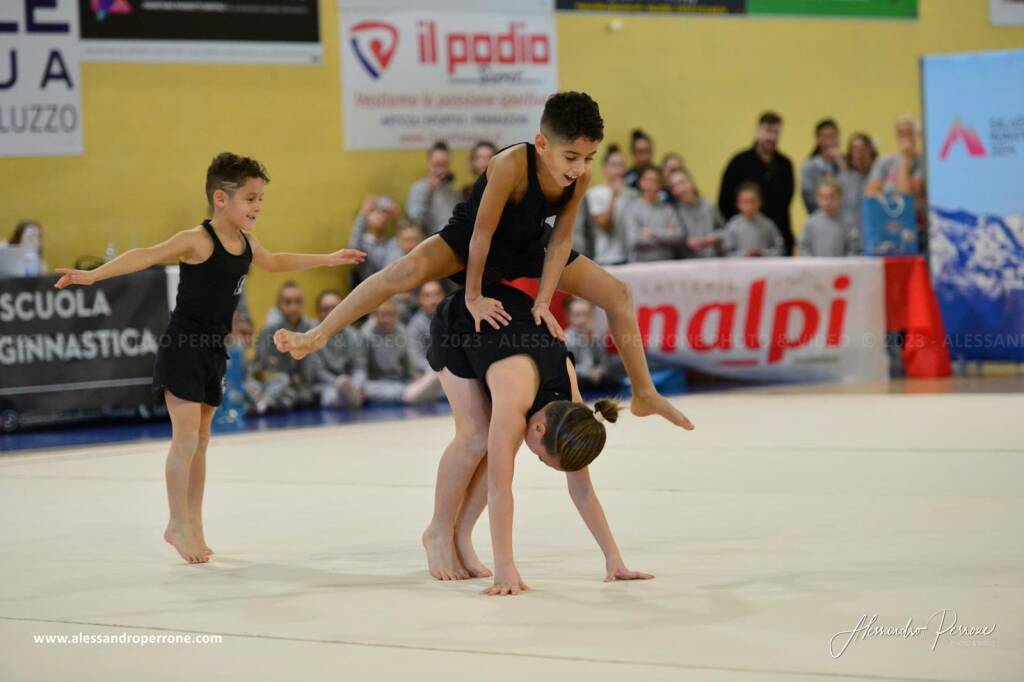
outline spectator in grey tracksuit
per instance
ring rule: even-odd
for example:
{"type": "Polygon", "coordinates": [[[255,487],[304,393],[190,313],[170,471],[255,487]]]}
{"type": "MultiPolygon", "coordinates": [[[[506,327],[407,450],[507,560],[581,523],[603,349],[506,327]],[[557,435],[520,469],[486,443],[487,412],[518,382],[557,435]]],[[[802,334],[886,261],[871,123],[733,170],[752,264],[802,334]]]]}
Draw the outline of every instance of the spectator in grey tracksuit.
{"type": "Polygon", "coordinates": [[[356,268],[357,280],[362,281],[404,255],[397,238],[388,238],[388,232],[398,215],[397,206],[391,198],[384,196],[367,196],[353,225],[349,240],[349,248],[361,250],[367,254],[366,260],[356,268]]]}
{"type": "Polygon", "coordinates": [[[384,403],[425,404],[437,400],[442,392],[438,376],[434,373],[424,373],[416,366],[406,329],[399,321],[399,303],[394,299],[390,299],[379,306],[368,323],[362,329],[363,344],[366,350],[366,380],[364,390],[366,401],[384,403]]]}
{"type": "Polygon", "coordinates": [[[726,255],[731,257],[782,256],[785,243],[783,236],[775,223],[760,212],[761,202],[761,193],[760,186],[750,181],[740,186],[737,193],[737,208],[739,212],[725,225],[722,245],[726,255]]]}
{"type": "Polygon", "coordinates": [[[406,214],[412,222],[421,226],[427,236],[433,235],[447,224],[455,207],[461,200],[461,194],[452,186],[453,176],[450,170],[449,150],[445,142],[438,142],[427,152],[427,176],[412,185],[409,191],[406,204],[406,214]]]}
{"type": "Polygon", "coordinates": [[[425,282],[421,287],[417,296],[418,308],[406,326],[406,330],[409,340],[409,345],[416,369],[425,373],[433,373],[426,356],[430,341],[430,324],[438,306],[446,296],[439,280],[425,282]]]}
{"type": "MultiPolygon", "coordinates": [[[[322,349],[308,356],[314,366],[314,376],[322,407],[342,407],[353,409],[360,407],[364,400],[363,388],[366,381],[366,354],[359,331],[350,326],[330,338],[322,349]]],[[[340,293],[332,290],[325,290],[319,296],[317,302],[318,316],[321,322],[342,299],[340,293]]]]}
{"type": "Polygon", "coordinates": [[[277,302],[278,317],[267,323],[257,336],[254,362],[248,366],[248,377],[245,383],[245,391],[256,412],[262,414],[274,410],[286,410],[295,407],[313,405],[316,401],[314,370],[316,365],[308,357],[296,361],[290,354],[278,352],[272,339],[274,334],[279,328],[286,328],[292,331],[305,332],[314,326],[313,322],[302,316],[303,300],[302,291],[294,281],[287,281],[279,288],[277,302]]]}
{"type": "Polygon", "coordinates": [[[842,215],[842,187],[835,178],[826,177],[821,183],[816,193],[816,204],[819,208],[810,216],[805,224],[798,241],[799,256],[838,257],[856,255],[860,252],[859,233],[842,215]]]}
{"type": "Polygon", "coordinates": [[[593,305],[586,300],[575,298],[569,305],[569,315],[570,325],[566,330],[566,346],[574,356],[576,373],[579,385],[582,390],[617,387],[624,374],[621,362],[608,353],[603,335],[596,335],[593,330],[593,305]]]}
{"type": "Polygon", "coordinates": [[[630,202],[622,208],[622,218],[625,228],[628,257],[629,262],[643,262],[670,260],[682,257],[686,235],[679,216],[673,207],[657,197],[662,185],[660,170],[652,165],[641,172],[639,182],[641,197],[630,202]]]}
{"type": "Polygon", "coordinates": [[[817,190],[822,180],[826,177],[837,177],[844,167],[844,161],[840,149],[840,137],[838,125],[833,119],[827,118],[818,122],[815,129],[816,145],[809,158],[803,165],[801,169],[801,196],[808,215],[814,213],[818,208],[815,198],[817,190]]]}
{"type": "Polygon", "coordinates": [[[675,208],[682,222],[686,236],[686,256],[704,258],[721,256],[722,229],[724,222],[718,207],[700,194],[692,177],[686,169],[677,169],[670,174],[667,180],[668,190],[675,202],[675,208]]]}

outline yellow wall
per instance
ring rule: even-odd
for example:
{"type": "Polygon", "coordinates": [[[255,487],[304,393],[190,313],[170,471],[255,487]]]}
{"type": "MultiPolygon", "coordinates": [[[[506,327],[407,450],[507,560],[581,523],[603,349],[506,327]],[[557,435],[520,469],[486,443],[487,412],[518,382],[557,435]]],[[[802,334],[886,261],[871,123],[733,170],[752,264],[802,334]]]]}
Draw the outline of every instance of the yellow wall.
{"type": "MultiPolygon", "coordinates": [[[[260,158],[273,176],[258,231],[264,244],[274,250],[324,252],[342,247],[363,194],[386,191],[403,201],[408,185],[422,174],[422,152],[345,152],[342,145],[337,13],[334,0],[321,0],[325,64],[321,67],[86,64],[82,66],[85,155],[65,158],[0,159],[0,235],[22,218],[34,218],[44,224],[46,257],[52,267],[71,263],[80,254],[101,255],[112,238],[119,250],[160,241],[173,232],[195,224],[204,214],[203,182],[206,165],[217,151],[228,149],[260,158]]],[[[612,15],[558,14],[560,87],[587,90],[602,104],[607,140],[625,142],[630,129],[639,124],[655,137],[657,155],[673,149],[683,154],[707,194],[716,194],[719,174],[729,155],[750,142],[756,113],[765,108],[777,108],[787,120],[782,147],[798,164],[812,147],[812,126],[821,116],[835,115],[846,134],[860,128],[879,138],[883,152],[893,151],[891,121],[901,113],[919,114],[918,55],[929,53],[1024,47],[1024,29],[995,29],[988,24],[988,0],[922,0],[918,22],[795,19],[623,17],[623,30],[613,34],[607,27],[612,15]]],[[[257,272],[250,277],[249,297],[258,324],[285,276],[257,272]]],[[[343,287],[347,278],[338,271],[319,270],[296,275],[310,298],[324,286],[343,287]]],[[[458,184],[468,181],[466,152],[454,155],[458,184]]],[[[799,226],[804,214],[795,200],[794,217],[799,226]]]]}

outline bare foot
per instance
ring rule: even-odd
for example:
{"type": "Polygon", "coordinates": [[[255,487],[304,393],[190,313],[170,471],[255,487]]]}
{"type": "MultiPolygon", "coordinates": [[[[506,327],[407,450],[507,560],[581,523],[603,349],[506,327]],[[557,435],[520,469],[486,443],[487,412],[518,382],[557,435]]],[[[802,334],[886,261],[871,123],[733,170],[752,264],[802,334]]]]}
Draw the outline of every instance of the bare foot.
{"type": "Polygon", "coordinates": [[[202,549],[204,555],[208,557],[215,554],[214,550],[207,545],[205,539],[202,526],[202,522],[193,520],[191,525],[196,542],[202,549]]]}
{"type": "Polygon", "coordinates": [[[324,343],[318,343],[310,334],[295,332],[283,328],[277,330],[274,335],[274,342],[276,347],[279,352],[288,352],[295,360],[300,360],[310,353],[315,351],[322,347],[324,343]]]}
{"type": "Polygon", "coordinates": [[[204,553],[200,545],[196,540],[190,526],[175,524],[173,522],[168,524],[164,534],[164,539],[176,549],[183,559],[189,563],[204,563],[208,561],[208,557],[204,553]]]}
{"type": "Polygon", "coordinates": [[[464,537],[460,535],[456,540],[456,548],[459,558],[471,577],[478,578],[492,577],[493,573],[478,557],[472,543],[471,534],[464,537]]]}
{"type": "Polygon", "coordinates": [[[680,411],[673,406],[665,397],[655,392],[649,395],[634,394],[631,403],[631,414],[642,417],[646,416],[657,415],[686,430],[693,430],[695,425],[680,411]]]}
{"type": "Polygon", "coordinates": [[[457,557],[452,533],[438,533],[429,528],[422,535],[422,541],[427,554],[429,573],[435,579],[444,581],[468,579],[470,576],[457,557]]]}

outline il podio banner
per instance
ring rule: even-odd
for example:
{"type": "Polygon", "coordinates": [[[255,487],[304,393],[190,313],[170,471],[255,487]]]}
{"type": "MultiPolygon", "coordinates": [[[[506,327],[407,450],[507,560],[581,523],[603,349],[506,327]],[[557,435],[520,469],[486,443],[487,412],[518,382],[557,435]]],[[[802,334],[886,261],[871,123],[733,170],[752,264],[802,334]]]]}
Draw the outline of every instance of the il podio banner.
{"type": "Polygon", "coordinates": [[[0,279],[0,430],[12,430],[21,426],[49,423],[77,410],[134,406],[151,402],[152,367],[168,321],[167,274],[159,267],[111,280],[88,287],[54,288],[55,277],[0,279]]]}
{"type": "Polygon", "coordinates": [[[439,139],[454,147],[468,147],[483,138],[500,146],[534,138],[546,98],[557,90],[556,41],[553,13],[549,6],[546,11],[432,11],[427,9],[375,10],[341,5],[341,54],[345,144],[348,149],[424,149],[439,139]]]}
{"type": "MultiPolygon", "coordinates": [[[[639,326],[650,358],[716,375],[747,380],[784,381],[859,381],[888,379],[888,361],[885,343],[884,265],[879,259],[853,258],[759,259],[761,258],[682,261],[638,264],[609,268],[610,272],[630,285],[638,312],[639,326]]],[[[603,316],[597,315],[598,332],[607,329],[603,316]]]]}
{"type": "Polygon", "coordinates": [[[83,152],[82,133],[81,79],[79,66],[78,9],[75,0],[4,0],[0,5],[0,156],[32,156],[79,155],[83,152]]]}

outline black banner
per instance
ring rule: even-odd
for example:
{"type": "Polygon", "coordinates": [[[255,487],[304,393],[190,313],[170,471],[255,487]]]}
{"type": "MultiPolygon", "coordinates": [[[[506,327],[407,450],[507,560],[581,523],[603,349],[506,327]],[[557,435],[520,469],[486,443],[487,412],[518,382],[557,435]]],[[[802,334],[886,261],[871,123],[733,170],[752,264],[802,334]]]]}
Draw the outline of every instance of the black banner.
{"type": "Polygon", "coordinates": [[[284,43],[319,43],[319,0],[162,0],[79,0],[81,38],[87,40],[119,39],[148,41],[160,40],[261,42],[284,43]]]}
{"type": "Polygon", "coordinates": [[[87,287],[54,288],[55,277],[0,279],[0,429],[10,431],[23,427],[63,422],[70,413],[146,405],[154,402],[150,388],[155,357],[169,318],[167,276],[164,268],[153,268],[146,271],[109,280],[87,287]]]}
{"type": "Polygon", "coordinates": [[[612,0],[598,1],[576,0],[556,0],[556,10],[597,11],[624,13],[638,12],[668,14],[668,13],[713,15],[746,13],[747,0],[667,0],[643,2],[635,0],[612,0]]]}

